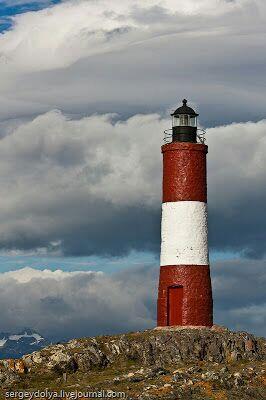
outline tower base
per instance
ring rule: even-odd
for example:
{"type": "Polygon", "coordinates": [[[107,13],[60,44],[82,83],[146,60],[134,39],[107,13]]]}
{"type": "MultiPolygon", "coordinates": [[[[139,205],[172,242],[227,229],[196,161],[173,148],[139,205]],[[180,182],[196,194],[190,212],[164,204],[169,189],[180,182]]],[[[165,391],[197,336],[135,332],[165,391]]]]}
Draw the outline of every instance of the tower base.
{"type": "Polygon", "coordinates": [[[185,326],[213,326],[213,306],[210,273],[209,265],[183,265],[181,266],[161,266],[160,271],[160,275],[157,312],[157,326],[172,326],[176,325],[185,326]]]}

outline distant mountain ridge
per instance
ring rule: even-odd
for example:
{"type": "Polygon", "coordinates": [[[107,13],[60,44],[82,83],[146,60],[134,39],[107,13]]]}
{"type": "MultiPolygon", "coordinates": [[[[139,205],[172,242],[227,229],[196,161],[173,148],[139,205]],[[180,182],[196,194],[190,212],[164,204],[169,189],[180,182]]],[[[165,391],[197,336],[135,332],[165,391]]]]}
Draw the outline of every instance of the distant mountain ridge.
{"type": "Polygon", "coordinates": [[[17,333],[12,333],[0,332],[0,359],[13,358],[19,358],[26,354],[31,353],[34,351],[39,350],[46,346],[50,344],[50,342],[37,332],[29,328],[24,328],[21,332],[17,333]]]}

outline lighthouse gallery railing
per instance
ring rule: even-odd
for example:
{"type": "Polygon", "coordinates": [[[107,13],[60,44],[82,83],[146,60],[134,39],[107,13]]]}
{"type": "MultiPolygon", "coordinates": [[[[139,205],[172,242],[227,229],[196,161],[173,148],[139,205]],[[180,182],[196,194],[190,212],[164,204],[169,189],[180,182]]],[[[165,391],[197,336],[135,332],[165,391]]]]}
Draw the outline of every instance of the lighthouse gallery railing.
{"type": "MultiPolygon", "coordinates": [[[[204,144],[205,144],[206,140],[205,134],[206,136],[206,131],[203,129],[199,129],[198,127],[197,132],[197,143],[204,144]]],[[[172,128],[171,128],[164,131],[164,136],[163,140],[165,144],[171,143],[172,141],[172,128]]]]}

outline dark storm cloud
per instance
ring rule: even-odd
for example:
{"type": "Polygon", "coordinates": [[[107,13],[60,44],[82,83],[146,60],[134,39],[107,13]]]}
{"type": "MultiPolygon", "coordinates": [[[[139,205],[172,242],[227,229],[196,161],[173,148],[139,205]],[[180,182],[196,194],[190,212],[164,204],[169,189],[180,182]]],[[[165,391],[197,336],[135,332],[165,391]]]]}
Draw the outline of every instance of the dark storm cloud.
{"type": "Polygon", "coordinates": [[[210,244],[211,248],[223,251],[228,250],[241,252],[243,256],[253,258],[260,258],[266,255],[265,242],[265,232],[266,220],[264,211],[266,197],[265,193],[259,193],[261,194],[252,196],[248,199],[240,199],[236,208],[233,210],[229,203],[226,210],[222,210],[214,209],[215,205],[212,205],[209,210],[210,244]],[[245,216],[242,215],[245,211],[245,216]]]}
{"type": "Polygon", "coordinates": [[[265,267],[265,260],[258,260],[251,259],[247,260],[243,260],[221,261],[214,263],[212,275],[213,275],[215,291],[214,289],[215,301],[217,304],[217,310],[221,313],[227,310],[233,306],[234,309],[243,308],[247,306],[263,306],[266,300],[265,291],[266,276],[265,267]]]}
{"type": "Polygon", "coordinates": [[[232,327],[233,329],[242,330],[248,330],[262,336],[265,336],[266,322],[266,305],[265,286],[266,282],[265,261],[250,260],[223,261],[214,264],[212,274],[213,278],[214,296],[214,306],[217,323],[232,327]]]}
{"type": "Polygon", "coordinates": [[[220,250],[242,251],[243,255],[253,258],[259,258],[266,254],[265,245],[265,236],[266,216],[264,210],[266,199],[265,177],[266,161],[263,150],[266,143],[265,128],[265,120],[258,123],[234,124],[208,130],[208,143],[209,147],[208,162],[208,176],[210,239],[211,247],[220,250]]]}
{"type": "Polygon", "coordinates": [[[114,207],[111,203],[99,202],[90,205],[88,201],[87,205],[89,212],[97,207],[97,220],[90,221],[88,218],[84,219],[84,224],[80,224],[74,228],[74,232],[61,232],[62,244],[62,249],[65,255],[83,255],[94,254],[117,256],[130,253],[131,249],[142,251],[149,251],[159,253],[160,223],[158,217],[160,212],[160,208],[154,210],[146,207],[114,207]]]}
{"type": "MultiPolygon", "coordinates": [[[[1,315],[0,330],[18,330],[26,326],[31,326],[42,334],[57,340],[62,340],[77,337],[126,332],[155,327],[156,323],[156,307],[157,287],[159,268],[152,266],[145,266],[126,270],[109,276],[101,273],[77,272],[68,273],[60,271],[52,272],[47,270],[43,272],[29,269],[0,274],[0,289],[1,315]]],[[[247,330],[258,335],[265,334],[266,323],[265,270],[265,261],[256,261],[252,260],[244,261],[235,260],[215,263],[211,266],[214,296],[214,307],[215,323],[223,325],[235,330],[247,330]]]]}
{"type": "MultiPolygon", "coordinates": [[[[113,116],[96,116],[72,120],[57,112],[51,112],[38,117],[31,122],[12,125],[8,133],[0,142],[0,179],[3,195],[0,199],[0,245],[2,249],[26,249],[47,248],[49,252],[60,249],[66,255],[108,255],[115,256],[128,253],[132,250],[146,250],[159,253],[160,236],[161,176],[162,172],[160,148],[161,142],[160,135],[170,122],[156,114],[135,116],[123,122],[113,116]]],[[[264,205],[266,201],[265,180],[265,138],[266,122],[262,121],[257,123],[233,124],[208,130],[207,137],[209,147],[208,162],[208,188],[211,249],[237,251],[253,258],[259,258],[265,255],[265,221],[264,205]]]]}
{"type": "MultiPolygon", "coordinates": [[[[114,256],[127,253],[132,249],[158,251],[159,221],[160,208],[156,198],[160,188],[152,182],[159,180],[160,166],[150,159],[150,150],[146,148],[140,149],[141,138],[146,131],[164,124],[158,116],[137,116],[127,121],[114,123],[110,116],[95,116],[74,121],[69,120],[56,111],[40,117],[28,123],[13,127],[13,132],[4,137],[0,144],[0,152],[3,156],[0,180],[6,194],[0,202],[3,212],[1,219],[1,247],[7,249],[28,249],[46,247],[53,251],[53,242],[60,243],[62,251],[66,254],[77,255],[84,254],[108,254],[114,256]],[[141,159],[147,160],[141,165],[141,159]]],[[[149,143],[158,143],[155,135],[149,143]]]]}

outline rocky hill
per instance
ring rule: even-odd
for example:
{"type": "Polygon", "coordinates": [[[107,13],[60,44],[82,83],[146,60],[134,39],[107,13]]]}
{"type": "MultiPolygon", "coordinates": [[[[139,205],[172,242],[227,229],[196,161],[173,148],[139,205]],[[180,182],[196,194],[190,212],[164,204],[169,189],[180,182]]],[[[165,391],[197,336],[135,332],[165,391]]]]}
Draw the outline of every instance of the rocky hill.
{"type": "Polygon", "coordinates": [[[128,399],[193,399],[200,400],[215,399],[220,400],[231,399],[266,399],[266,374],[265,351],[266,341],[244,332],[232,332],[224,328],[215,327],[211,328],[179,328],[157,329],[112,336],[103,336],[92,338],[76,339],[64,344],[53,345],[25,356],[18,360],[0,360],[0,393],[3,398],[12,391],[23,391],[28,392],[47,391],[47,400],[52,393],[58,399],[64,398],[71,393],[73,397],[89,391],[103,394],[108,398],[108,390],[115,391],[120,398],[125,393],[128,399]]]}

